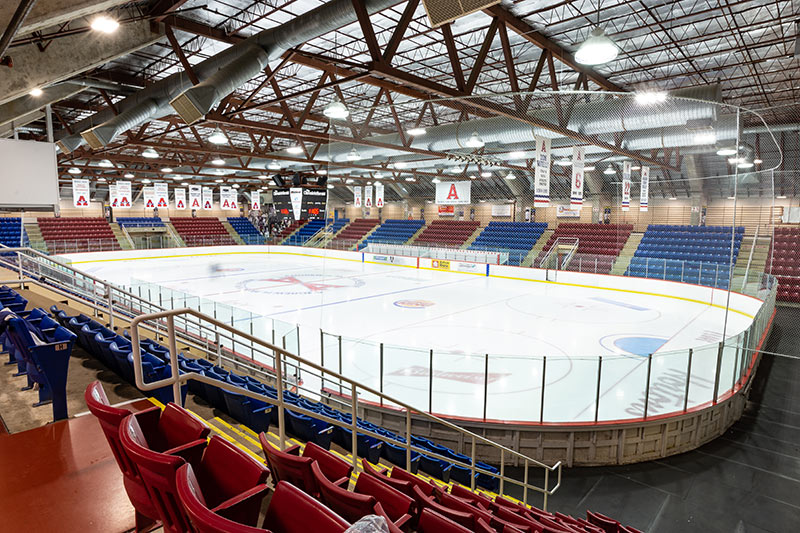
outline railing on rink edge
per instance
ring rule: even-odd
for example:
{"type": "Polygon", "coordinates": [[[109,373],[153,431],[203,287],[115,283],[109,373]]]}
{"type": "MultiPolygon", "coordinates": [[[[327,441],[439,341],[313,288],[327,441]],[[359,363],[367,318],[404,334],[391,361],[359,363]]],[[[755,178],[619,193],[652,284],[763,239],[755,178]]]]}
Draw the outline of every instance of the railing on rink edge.
{"type": "Polygon", "coordinates": [[[496,251],[474,250],[455,248],[444,248],[424,246],[387,244],[378,242],[369,242],[361,251],[375,254],[394,255],[435,259],[500,265],[508,263],[508,254],[496,251]]]}
{"type": "Polygon", "coordinates": [[[114,330],[114,316],[130,321],[136,386],[145,391],[171,385],[175,399],[181,403],[180,384],[192,379],[275,405],[278,409],[281,450],[286,444],[284,413],[288,405],[292,410],[352,430],[352,463],[357,464],[358,434],[367,435],[406,449],[406,469],[410,471],[412,451],[455,463],[471,469],[471,490],[475,489],[476,473],[499,479],[500,491],[503,495],[506,482],[522,487],[523,502],[527,504],[529,490],[543,494],[543,509],[547,508],[548,497],[557,491],[561,483],[561,461],[549,466],[431,414],[420,410],[269,343],[192,309],[166,310],[112,284],[81,272],[31,248],[10,248],[0,245],[5,253],[15,253],[16,257],[0,255],[0,266],[17,271],[18,280],[0,280],[0,284],[35,284],[69,298],[77,298],[94,310],[108,313],[109,328],[114,330]],[[222,347],[224,340],[231,340],[235,347],[236,338],[247,340],[253,348],[251,360],[255,363],[256,346],[260,346],[259,354],[273,356],[272,372],[259,372],[275,380],[278,400],[194,373],[180,374],[177,357],[170,357],[171,377],[157,382],[144,383],[143,378],[139,327],[168,338],[169,354],[177,354],[178,336],[181,343],[218,358],[218,362],[226,360],[239,365],[248,360],[225,358],[222,347]],[[296,385],[287,381],[288,369],[293,368],[298,374],[301,366],[318,371],[323,384],[325,380],[350,384],[350,403],[334,398],[330,399],[351,408],[351,423],[347,424],[293,404],[287,404],[283,400],[284,384],[296,385]],[[383,402],[390,402],[406,410],[405,444],[357,426],[358,398],[359,390],[376,395],[383,402]],[[414,446],[411,442],[411,414],[439,424],[463,435],[471,444],[469,464],[414,446]],[[478,443],[500,451],[500,473],[495,473],[476,466],[476,447],[478,443]],[[505,460],[514,460],[524,463],[523,482],[505,475],[505,460]],[[543,488],[529,483],[530,466],[544,470],[543,488]],[[215,337],[216,353],[212,350],[208,341],[205,347],[196,342],[196,338],[207,339],[206,335],[215,337]],[[556,474],[556,484],[550,489],[551,472],[556,474]],[[183,325],[180,331],[176,326],[176,316],[183,325]],[[192,334],[190,328],[197,328],[198,334],[192,334]],[[68,281],[73,281],[72,286],[63,286],[68,281]],[[128,306],[119,305],[127,300],[128,306]],[[145,314],[144,307],[152,310],[145,314]],[[215,327],[205,327],[204,322],[215,327]]]}
{"type": "Polygon", "coordinates": [[[52,254],[79,253],[86,252],[121,250],[122,248],[118,240],[114,238],[112,239],[76,239],[54,240],[45,240],[48,251],[52,254]]]}
{"type": "Polygon", "coordinates": [[[412,451],[452,462],[450,458],[411,445],[411,426],[412,414],[441,425],[462,435],[471,441],[470,464],[460,463],[471,469],[471,489],[475,490],[475,476],[479,473],[499,479],[500,493],[504,494],[504,484],[508,482],[522,487],[524,492],[523,502],[527,503],[527,492],[531,490],[543,494],[545,510],[548,496],[556,492],[561,482],[561,461],[550,466],[505,447],[426,412],[422,411],[382,393],[255,337],[237,330],[224,323],[189,308],[137,316],[131,323],[131,336],[136,384],[140,390],[151,390],[172,385],[174,398],[180,403],[182,384],[192,379],[274,405],[278,410],[278,426],[281,449],[286,446],[285,423],[285,411],[290,404],[291,410],[351,430],[353,466],[357,467],[358,434],[367,435],[406,449],[406,467],[410,472],[412,451]],[[275,372],[277,399],[260,394],[192,372],[181,374],[177,357],[170,357],[171,377],[155,382],[145,383],[143,379],[139,326],[142,322],[166,319],[168,343],[170,354],[178,354],[175,317],[188,315],[194,317],[240,337],[273,352],[276,360],[275,372]],[[350,389],[350,404],[351,423],[344,422],[284,401],[284,366],[288,359],[295,361],[295,366],[303,365],[317,371],[326,379],[348,384],[350,389]],[[395,404],[406,411],[405,444],[358,426],[358,399],[359,389],[379,397],[384,401],[395,404]],[[500,474],[495,473],[476,466],[476,446],[477,442],[500,450],[500,474]],[[504,475],[505,456],[524,462],[524,482],[504,475]],[[530,465],[544,469],[544,488],[528,484],[530,465]],[[549,472],[557,472],[557,484],[549,489],[549,472]]]}

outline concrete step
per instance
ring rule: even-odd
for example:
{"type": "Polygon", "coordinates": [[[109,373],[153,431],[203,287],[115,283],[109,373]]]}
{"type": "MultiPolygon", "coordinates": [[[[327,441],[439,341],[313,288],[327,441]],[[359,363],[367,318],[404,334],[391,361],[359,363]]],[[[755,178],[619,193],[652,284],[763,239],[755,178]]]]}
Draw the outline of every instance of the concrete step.
{"type": "Polygon", "coordinates": [[[475,240],[483,231],[485,228],[485,226],[479,226],[473,233],[464,243],[460,248],[463,249],[468,249],[469,247],[475,240]]]}
{"type": "Polygon", "coordinates": [[[631,234],[619,254],[611,269],[610,274],[615,275],[623,275],[627,269],[644,235],[643,233],[631,233],[631,234]]]}
{"type": "Polygon", "coordinates": [[[414,234],[413,234],[405,244],[409,245],[413,243],[421,234],[425,229],[427,226],[427,224],[425,224],[414,234]]]}
{"type": "Polygon", "coordinates": [[[167,231],[170,236],[177,241],[178,247],[186,247],[185,243],[180,235],[174,227],[169,221],[164,221],[165,226],[167,227],[167,231]]]}
{"type": "Polygon", "coordinates": [[[555,230],[551,229],[546,229],[530,251],[522,261],[520,266],[527,267],[531,267],[535,258],[536,258],[550,238],[555,230]]]}
{"type": "Polygon", "coordinates": [[[221,220],[222,225],[228,232],[237,244],[242,245],[246,244],[239,234],[236,231],[227,220],[221,220]]]}
{"type": "Polygon", "coordinates": [[[113,222],[109,224],[116,238],[120,245],[123,250],[129,250],[133,249],[133,245],[129,238],[125,234],[117,222],[113,222]]]}

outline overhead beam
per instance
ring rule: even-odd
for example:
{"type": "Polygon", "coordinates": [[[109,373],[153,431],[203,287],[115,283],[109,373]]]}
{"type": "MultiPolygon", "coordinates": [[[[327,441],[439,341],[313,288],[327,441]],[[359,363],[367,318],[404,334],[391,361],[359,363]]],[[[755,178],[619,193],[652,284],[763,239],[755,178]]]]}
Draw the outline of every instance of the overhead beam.
{"type": "Polygon", "coordinates": [[[6,25],[0,25],[0,28],[6,27],[0,38],[0,63],[10,67],[12,62],[4,61],[6,51],[12,40],[19,30],[22,24],[37,0],[20,0],[18,5],[11,18],[6,25]]]}
{"type": "Polygon", "coordinates": [[[171,27],[167,25],[165,28],[165,33],[170,44],[174,52],[178,58],[183,68],[193,85],[197,85],[199,81],[194,70],[183,51],[171,27]]]}
{"type": "Polygon", "coordinates": [[[589,80],[606,90],[620,92],[627,92],[624,88],[613,83],[597,72],[578,63],[574,58],[573,53],[539,32],[523,20],[512,13],[499,3],[483,10],[488,15],[496,17],[508,27],[513,30],[524,39],[542,49],[550,51],[554,57],[576,72],[585,74],[589,80]]]}
{"type": "Polygon", "coordinates": [[[42,96],[36,97],[26,95],[14,100],[0,105],[0,127],[9,125],[13,122],[15,126],[21,126],[31,122],[43,116],[42,110],[47,104],[51,105],[63,99],[71,97],[86,89],[85,87],[68,83],[64,83],[43,90],[42,96]]]}
{"type": "Polygon", "coordinates": [[[35,45],[25,45],[14,49],[14,68],[4,70],[0,80],[0,103],[8,102],[29,93],[34,87],[46,87],[92,69],[147,46],[163,38],[163,31],[158,28],[151,28],[150,21],[140,21],[134,23],[121,25],[117,32],[111,35],[89,32],[65,37],[52,42],[45,53],[40,52],[35,45]]]}
{"type": "MultiPolygon", "coordinates": [[[[24,35],[58,25],[97,13],[107,11],[116,7],[130,2],[130,0],[37,0],[24,22],[18,30],[17,35],[24,35]]],[[[6,10],[0,10],[0,27],[6,27],[11,17],[11,13],[6,10]]]]}

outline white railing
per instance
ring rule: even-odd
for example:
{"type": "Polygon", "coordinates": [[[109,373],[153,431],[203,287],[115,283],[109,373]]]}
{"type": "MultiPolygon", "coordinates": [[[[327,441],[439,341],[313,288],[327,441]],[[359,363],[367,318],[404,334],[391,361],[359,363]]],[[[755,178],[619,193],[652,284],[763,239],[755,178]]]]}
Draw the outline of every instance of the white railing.
{"type": "Polygon", "coordinates": [[[744,290],[746,286],[755,248],[757,244],[760,225],[757,225],[753,239],[743,279],[742,284],[742,290],[744,290]]]}
{"type": "Polygon", "coordinates": [[[446,248],[374,243],[370,242],[362,251],[367,253],[413,257],[417,257],[446,260],[500,265],[508,262],[508,253],[478,250],[471,250],[455,248],[446,248]]]}
{"type": "Polygon", "coordinates": [[[579,239],[575,237],[560,237],[556,239],[547,252],[538,263],[533,265],[536,268],[541,268],[550,269],[549,265],[551,260],[555,257],[556,261],[554,271],[565,268],[577,250],[579,245],[579,239]],[[561,248],[569,245],[569,249],[559,262],[559,252],[561,248]]]}

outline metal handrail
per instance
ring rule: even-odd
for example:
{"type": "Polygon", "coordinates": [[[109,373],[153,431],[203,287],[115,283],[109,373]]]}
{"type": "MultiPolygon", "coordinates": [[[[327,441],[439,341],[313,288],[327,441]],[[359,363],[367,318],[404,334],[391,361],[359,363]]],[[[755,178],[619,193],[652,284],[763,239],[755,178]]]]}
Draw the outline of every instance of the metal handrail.
{"type": "Polygon", "coordinates": [[[760,225],[757,225],[753,238],[753,242],[752,243],[744,276],[742,284],[742,290],[745,290],[749,273],[750,268],[754,253],[754,250],[757,243],[760,225]]]}
{"type": "Polygon", "coordinates": [[[116,222],[117,226],[119,227],[131,248],[132,249],[136,249],[136,247],[127,229],[124,224],[120,224],[119,222],[116,222]]]}
{"type": "MultiPolygon", "coordinates": [[[[543,258],[539,261],[538,268],[542,268],[542,265],[547,265],[552,255],[555,251],[557,257],[558,248],[561,240],[568,241],[574,241],[574,242],[563,263],[564,267],[571,258],[579,246],[579,238],[575,237],[558,237],[553,243],[543,258]]],[[[555,270],[559,270],[561,265],[556,264],[555,270]]]]}
{"type": "Polygon", "coordinates": [[[559,489],[561,481],[561,460],[551,466],[531,458],[429,413],[415,408],[403,402],[305,359],[190,308],[184,308],[138,316],[131,321],[131,337],[136,385],[141,390],[151,390],[172,385],[174,398],[180,403],[182,383],[193,379],[275,405],[278,409],[279,441],[283,450],[286,442],[284,416],[287,405],[283,397],[283,366],[287,358],[296,361],[296,366],[305,365],[323,374],[328,374],[330,380],[337,380],[350,386],[351,423],[347,424],[289,403],[292,410],[318,418],[322,418],[332,424],[350,429],[352,433],[352,449],[353,465],[357,465],[358,433],[366,434],[395,445],[402,445],[406,450],[406,468],[411,469],[411,451],[417,451],[451,461],[452,459],[413,446],[411,442],[411,414],[436,423],[463,435],[471,440],[471,489],[475,488],[475,472],[499,478],[501,495],[506,481],[523,487],[524,493],[523,501],[527,502],[527,491],[531,490],[543,494],[545,510],[547,505],[547,498],[559,489]],[[143,377],[140,340],[138,328],[142,322],[166,319],[167,325],[168,347],[171,354],[178,354],[174,317],[189,315],[239,336],[274,353],[276,358],[277,400],[193,372],[181,374],[177,356],[170,357],[171,377],[145,384],[143,377]],[[406,411],[405,444],[358,427],[358,393],[359,389],[399,406],[406,411]],[[543,468],[545,472],[544,488],[504,476],[504,460],[506,455],[525,462],[524,479],[528,479],[529,466],[543,468]],[[500,451],[500,473],[496,474],[476,466],[475,445],[479,442],[500,451]],[[557,483],[552,489],[548,488],[549,472],[557,472],[557,483]]]}

